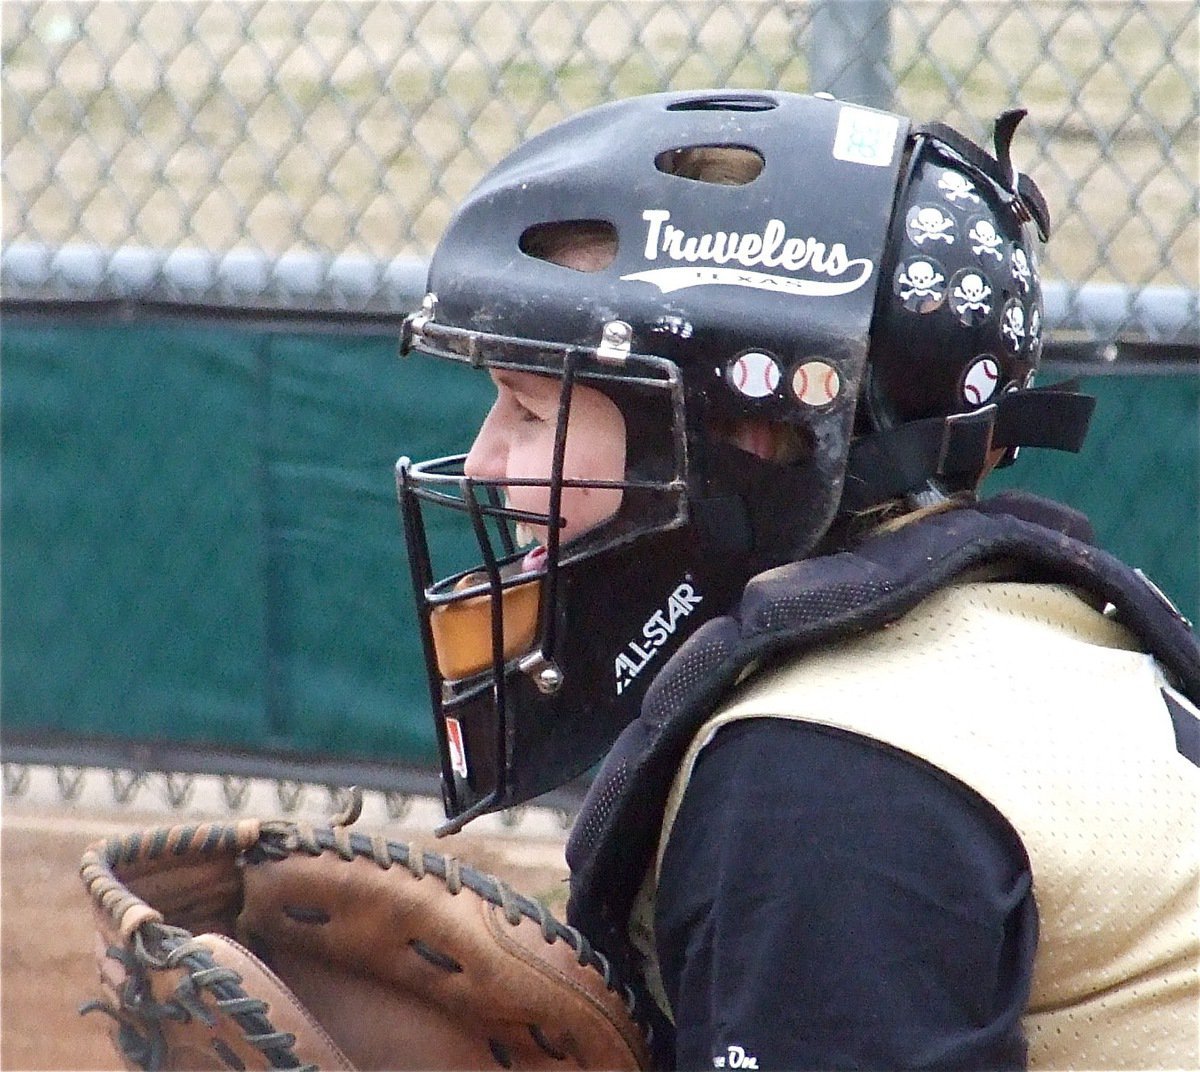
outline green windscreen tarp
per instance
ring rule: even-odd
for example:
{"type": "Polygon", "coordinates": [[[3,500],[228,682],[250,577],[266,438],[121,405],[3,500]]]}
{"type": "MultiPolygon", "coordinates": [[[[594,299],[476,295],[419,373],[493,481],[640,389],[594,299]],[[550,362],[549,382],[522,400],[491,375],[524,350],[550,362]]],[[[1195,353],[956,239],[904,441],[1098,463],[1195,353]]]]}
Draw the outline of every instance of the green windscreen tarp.
{"type": "MultiPolygon", "coordinates": [[[[433,742],[394,493],[393,465],[399,454],[424,457],[465,450],[492,394],[486,375],[418,356],[400,361],[391,337],[163,323],[104,324],[6,317],[2,335],[2,670],[0,699],[4,731],[109,737],[428,765],[433,761],[433,742]]],[[[1090,442],[1080,458],[1032,451],[989,481],[989,491],[1016,484],[1061,499],[1090,513],[1103,545],[1148,573],[1193,619],[1200,609],[1198,431],[1200,376],[1113,374],[1084,381],[1101,399],[1090,442]]]]}

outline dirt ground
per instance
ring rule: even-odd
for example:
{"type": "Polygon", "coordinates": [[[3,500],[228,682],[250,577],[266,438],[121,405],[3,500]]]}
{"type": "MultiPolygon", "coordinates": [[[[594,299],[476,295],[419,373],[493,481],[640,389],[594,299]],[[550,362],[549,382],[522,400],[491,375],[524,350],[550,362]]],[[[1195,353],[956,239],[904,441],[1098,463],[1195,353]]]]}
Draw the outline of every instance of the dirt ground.
{"type": "MultiPolygon", "coordinates": [[[[19,797],[5,799],[0,817],[0,1068],[7,1070],[105,1070],[122,1068],[106,1035],[110,1021],[102,1014],[79,1016],[78,1005],[92,997],[95,968],[90,911],[76,870],[84,848],[99,838],[143,828],[193,821],[193,816],[63,804],[19,797]]],[[[425,848],[453,856],[502,878],[519,891],[549,902],[561,916],[566,894],[561,830],[549,823],[535,830],[485,828],[482,834],[465,833],[439,841],[432,838],[429,818],[423,814],[398,823],[359,821],[353,830],[421,844],[425,848]]],[[[206,816],[215,820],[230,820],[227,810],[206,816]]]]}

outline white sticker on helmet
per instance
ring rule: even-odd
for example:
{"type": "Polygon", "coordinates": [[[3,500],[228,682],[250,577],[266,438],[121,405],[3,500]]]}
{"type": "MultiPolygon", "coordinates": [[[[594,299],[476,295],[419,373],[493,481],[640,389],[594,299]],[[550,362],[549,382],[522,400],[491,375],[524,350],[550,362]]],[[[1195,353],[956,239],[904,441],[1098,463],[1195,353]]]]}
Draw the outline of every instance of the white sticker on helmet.
{"type": "Polygon", "coordinates": [[[973,326],[982,322],[990,317],[992,310],[992,289],[987,280],[981,273],[970,269],[962,269],[951,279],[951,305],[960,322],[967,326],[973,326]]]}
{"type": "Polygon", "coordinates": [[[456,718],[446,717],[445,722],[447,740],[449,748],[452,769],[455,774],[464,779],[468,778],[468,769],[463,736],[460,723],[456,718]]]}
{"type": "Polygon", "coordinates": [[[1024,310],[1020,302],[1014,298],[1006,302],[1001,317],[1001,333],[1014,353],[1019,352],[1025,343],[1027,327],[1024,310]]]}
{"type": "Polygon", "coordinates": [[[1022,294],[1028,294],[1031,288],[1032,282],[1030,264],[1025,252],[1020,246],[1014,246],[1011,255],[1012,276],[1022,294]]]}
{"type": "Polygon", "coordinates": [[[879,167],[889,167],[893,160],[899,124],[898,116],[847,105],[841,108],[832,154],[835,159],[853,163],[879,167]]]}
{"type": "Polygon", "coordinates": [[[911,241],[921,248],[927,243],[941,242],[949,246],[954,245],[957,233],[957,227],[954,217],[936,206],[922,204],[911,207],[906,216],[906,231],[911,241]]]}
{"type": "Polygon", "coordinates": [[[792,385],[793,392],[799,401],[807,405],[816,407],[826,405],[834,401],[841,392],[840,376],[834,367],[824,361],[814,360],[805,363],[798,367],[793,374],[792,385]]]}
{"type": "Polygon", "coordinates": [[[750,351],[741,355],[730,363],[727,373],[729,383],[738,393],[751,398],[763,398],[773,393],[780,382],[781,374],[779,366],[770,355],[756,351],[750,351]]]}
{"type": "Polygon", "coordinates": [[[995,393],[999,382],[999,366],[996,360],[989,355],[982,355],[966,370],[962,390],[964,402],[972,406],[984,405],[995,393]]]}
{"type": "Polygon", "coordinates": [[[921,313],[931,312],[942,305],[947,292],[946,279],[942,265],[931,257],[918,256],[906,258],[897,269],[894,281],[894,291],[906,309],[921,313]]]}
{"type": "Polygon", "coordinates": [[[1002,244],[1004,239],[996,230],[993,222],[986,218],[980,217],[971,221],[971,225],[968,234],[972,252],[981,258],[992,258],[999,263],[1003,261],[1002,244]]]}
{"type": "Polygon", "coordinates": [[[1033,306],[1030,310],[1028,321],[1028,332],[1031,343],[1034,347],[1040,343],[1041,335],[1041,313],[1037,306],[1033,306]]]}
{"type": "Polygon", "coordinates": [[[980,204],[981,200],[975,191],[974,185],[960,171],[946,170],[940,176],[936,186],[949,202],[958,205],[968,203],[980,204]]]}

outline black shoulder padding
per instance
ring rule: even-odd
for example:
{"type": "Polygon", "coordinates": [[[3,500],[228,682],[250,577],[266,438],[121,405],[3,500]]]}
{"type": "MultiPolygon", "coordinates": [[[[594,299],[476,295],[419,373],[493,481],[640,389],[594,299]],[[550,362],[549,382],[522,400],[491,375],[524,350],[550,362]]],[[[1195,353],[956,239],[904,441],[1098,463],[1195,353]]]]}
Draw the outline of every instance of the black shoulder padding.
{"type": "Polygon", "coordinates": [[[969,571],[1001,559],[1030,581],[1071,583],[1114,607],[1117,618],[1135,634],[1192,703],[1200,702],[1200,646],[1188,623],[1142,575],[1091,544],[1091,526],[1083,515],[1033,495],[1010,493],[969,507],[950,510],[869,539],[849,550],[772,569],[752,579],[731,614],[708,621],[664,665],[645,696],[641,715],[622,732],[594,780],[566,848],[572,876],[568,918],[628,971],[635,967],[624,931],[632,903],[659,839],[667,795],[679,764],[693,736],[745,669],[761,659],[798,652],[881,628],[969,571]]]}

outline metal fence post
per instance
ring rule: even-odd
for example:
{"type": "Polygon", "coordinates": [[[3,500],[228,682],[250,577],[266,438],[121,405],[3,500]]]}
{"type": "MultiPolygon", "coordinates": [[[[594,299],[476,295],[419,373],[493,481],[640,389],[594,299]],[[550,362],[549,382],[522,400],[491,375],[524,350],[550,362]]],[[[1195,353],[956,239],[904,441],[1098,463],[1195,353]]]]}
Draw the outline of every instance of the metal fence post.
{"type": "Polygon", "coordinates": [[[892,0],[814,0],[810,7],[808,52],[810,75],[809,88],[811,92],[827,92],[843,100],[886,110],[893,108],[894,79],[891,68],[891,38],[890,15],[892,0]]]}

